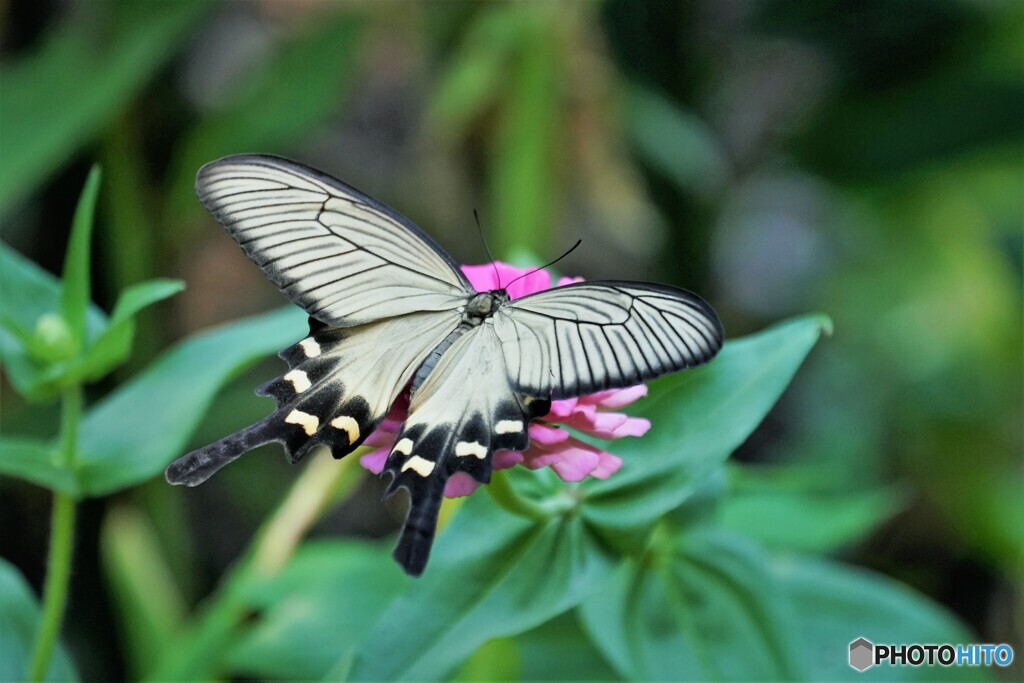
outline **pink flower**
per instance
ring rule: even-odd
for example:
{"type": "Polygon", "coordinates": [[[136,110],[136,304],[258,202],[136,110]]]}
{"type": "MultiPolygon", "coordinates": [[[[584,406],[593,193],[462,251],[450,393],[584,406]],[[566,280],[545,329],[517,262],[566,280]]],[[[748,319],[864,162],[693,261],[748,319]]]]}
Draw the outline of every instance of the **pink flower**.
{"type": "MultiPolygon", "coordinates": [[[[628,436],[643,436],[650,427],[650,421],[615,411],[646,395],[646,384],[623,389],[603,391],[577,398],[553,401],[549,413],[529,425],[530,445],[525,452],[499,451],[495,453],[492,465],[495,470],[509,468],[519,463],[533,470],[550,466],[563,481],[578,482],[589,476],[605,479],[621,467],[621,458],[574,438],[561,425],[600,439],[616,439],[628,436]]],[[[500,262],[474,266],[462,266],[463,271],[477,291],[486,292],[504,285],[510,297],[516,299],[551,287],[551,275],[545,270],[520,269],[500,262]]],[[[374,473],[381,473],[395,437],[408,411],[408,395],[403,393],[379,427],[364,443],[377,448],[361,457],[361,464],[374,473]]],[[[473,492],[480,484],[464,473],[455,473],[447,483],[444,495],[449,497],[464,496],[473,492]]],[[[580,278],[560,278],[558,286],[580,281],[580,278]]]]}

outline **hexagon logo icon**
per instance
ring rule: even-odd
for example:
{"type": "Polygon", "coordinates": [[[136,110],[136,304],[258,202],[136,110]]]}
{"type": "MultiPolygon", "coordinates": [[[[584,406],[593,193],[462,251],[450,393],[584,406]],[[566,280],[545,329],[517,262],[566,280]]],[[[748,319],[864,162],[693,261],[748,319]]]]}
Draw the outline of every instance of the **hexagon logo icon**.
{"type": "Polygon", "coordinates": [[[873,644],[861,636],[849,644],[849,665],[861,673],[873,665],[873,644]]]}

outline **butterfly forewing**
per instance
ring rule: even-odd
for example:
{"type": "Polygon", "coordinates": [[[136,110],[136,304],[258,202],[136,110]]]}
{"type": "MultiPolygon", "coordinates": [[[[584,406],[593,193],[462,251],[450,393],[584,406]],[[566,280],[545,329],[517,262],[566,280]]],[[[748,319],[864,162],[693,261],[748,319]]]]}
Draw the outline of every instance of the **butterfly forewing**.
{"type": "Polygon", "coordinates": [[[207,165],[197,175],[196,189],[201,201],[225,227],[245,252],[292,301],[324,323],[347,327],[419,311],[444,311],[460,307],[472,289],[455,262],[412,222],[351,187],[304,165],[272,157],[254,155],[230,157],[207,165]]]}
{"type": "Polygon", "coordinates": [[[557,399],[566,398],[611,388],[623,388],[678,370],[697,366],[710,360],[721,347],[723,335],[721,325],[713,310],[695,294],[673,287],[644,283],[595,281],[569,285],[544,291],[510,302],[494,315],[494,327],[509,369],[509,380],[515,389],[529,395],[557,399]]]}

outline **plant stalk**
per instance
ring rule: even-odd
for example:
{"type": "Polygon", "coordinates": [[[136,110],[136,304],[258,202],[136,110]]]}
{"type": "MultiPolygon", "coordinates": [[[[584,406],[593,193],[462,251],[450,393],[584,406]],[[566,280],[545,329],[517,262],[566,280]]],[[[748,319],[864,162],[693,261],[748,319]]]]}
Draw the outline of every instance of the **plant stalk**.
{"type": "Polygon", "coordinates": [[[323,448],[318,453],[298,478],[277,510],[262,526],[248,550],[222,581],[215,595],[185,633],[170,647],[154,671],[145,678],[150,681],[210,679],[216,675],[220,658],[251,612],[251,583],[270,579],[286,565],[311,527],[341,497],[350,492],[358,482],[362,472],[358,465],[358,451],[337,463],[323,448]]]}
{"type": "MultiPolygon", "coordinates": [[[[72,559],[76,510],[76,499],[65,493],[55,491],[54,496],[48,568],[44,586],[42,616],[32,655],[28,680],[34,683],[43,680],[49,668],[59,635],[67,598],[72,559]]],[[[66,389],[63,395],[60,439],[59,464],[66,468],[72,467],[76,458],[77,438],[83,403],[82,388],[77,385],[66,389]]]]}

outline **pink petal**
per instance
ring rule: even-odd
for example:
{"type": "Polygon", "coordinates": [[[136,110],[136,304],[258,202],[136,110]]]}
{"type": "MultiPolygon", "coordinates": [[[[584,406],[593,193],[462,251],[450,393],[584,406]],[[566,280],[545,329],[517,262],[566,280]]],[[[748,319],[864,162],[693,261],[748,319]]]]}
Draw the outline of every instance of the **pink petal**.
{"type": "Polygon", "coordinates": [[[628,417],[624,423],[615,429],[611,438],[621,438],[627,436],[641,437],[652,427],[650,421],[645,418],[628,417]]]}
{"type": "Polygon", "coordinates": [[[539,469],[545,466],[549,466],[565,481],[579,481],[586,477],[590,472],[599,467],[601,462],[600,451],[589,445],[571,437],[562,444],[544,447],[533,445],[524,453],[526,457],[523,464],[530,469],[539,469]]]}
{"type": "Polygon", "coordinates": [[[572,482],[580,481],[597,468],[600,462],[599,451],[588,446],[586,448],[578,447],[566,448],[561,454],[560,459],[551,464],[552,468],[563,481],[572,482]]]}
{"type": "Polygon", "coordinates": [[[495,470],[507,469],[523,462],[524,454],[520,452],[513,451],[501,450],[494,453],[492,464],[492,468],[495,470]]]}
{"type": "Polygon", "coordinates": [[[529,274],[527,274],[511,284],[507,284],[512,281],[506,281],[507,289],[509,296],[513,299],[520,298],[541,291],[551,288],[551,277],[548,271],[541,269],[531,273],[529,269],[524,272],[529,274]]]}
{"type": "Polygon", "coordinates": [[[468,474],[461,472],[455,472],[447,482],[445,488],[444,495],[450,498],[467,496],[474,492],[480,485],[468,474]]]}
{"type": "Polygon", "coordinates": [[[590,476],[601,479],[606,479],[612,474],[619,470],[622,464],[621,458],[605,451],[600,451],[599,456],[599,464],[594,470],[590,472],[590,476]]]}
{"type": "Polygon", "coordinates": [[[596,437],[605,439],[614,438],[615,430],[622,426],[628,420],[628,416],[622,413],[604,413],[593,410],[589,414],[580,410],[569,417],[558,421],[562,424],[596,437]]]}
{"type": "Polygon", "coordinates": [[[563,276],[558,279],[556,286],[561,287],[570,284],[578,283],[584,281],[584,278],[580,277],[569,277],[563,276]]]}
{"type": "Polygon", "coordinates": [[[393,444],[399,428],[401,424],[400,422],[393,422],[385,419],[378,427],[362,444],[370,447],[389,447],[393,444]]]}
{"type": "Polygon", "coordinates": [[[530,440],[542,444],[555,444],[563,442],[569,438],[569,434],[564,430],[545,424],[535,422],[530,424],[528,429],[530,440]]]}
{"type": "Polygon", "coordinates": [[[390,448],[382,448],[367,453],[360,457],[360,464],[368,470],[376,474],[380,474],[384,468],[389,452],[390,448]]]}
{"type": "Polygon", "coordinates": [[[551,407],[546,417],[552,420],[558,420],[571,416],[579,401],[575,398],[552,401],[551,407]]]}
{"type": "Polygon", "coordinates": [[[481,265],[464,265],[460,268],[472,285],[478,292],[486,292],[497,288],[498,284],[495,275],[495,270],[490,263],[481,265]]]}
{"type": "Polygon", "coordinates": [[[623,407],[648,394],[648,385],[641,384],[623,389],[611,390],[599,392],[582,397],[580,400],[606,408],[614,409],[623,407]]]}

